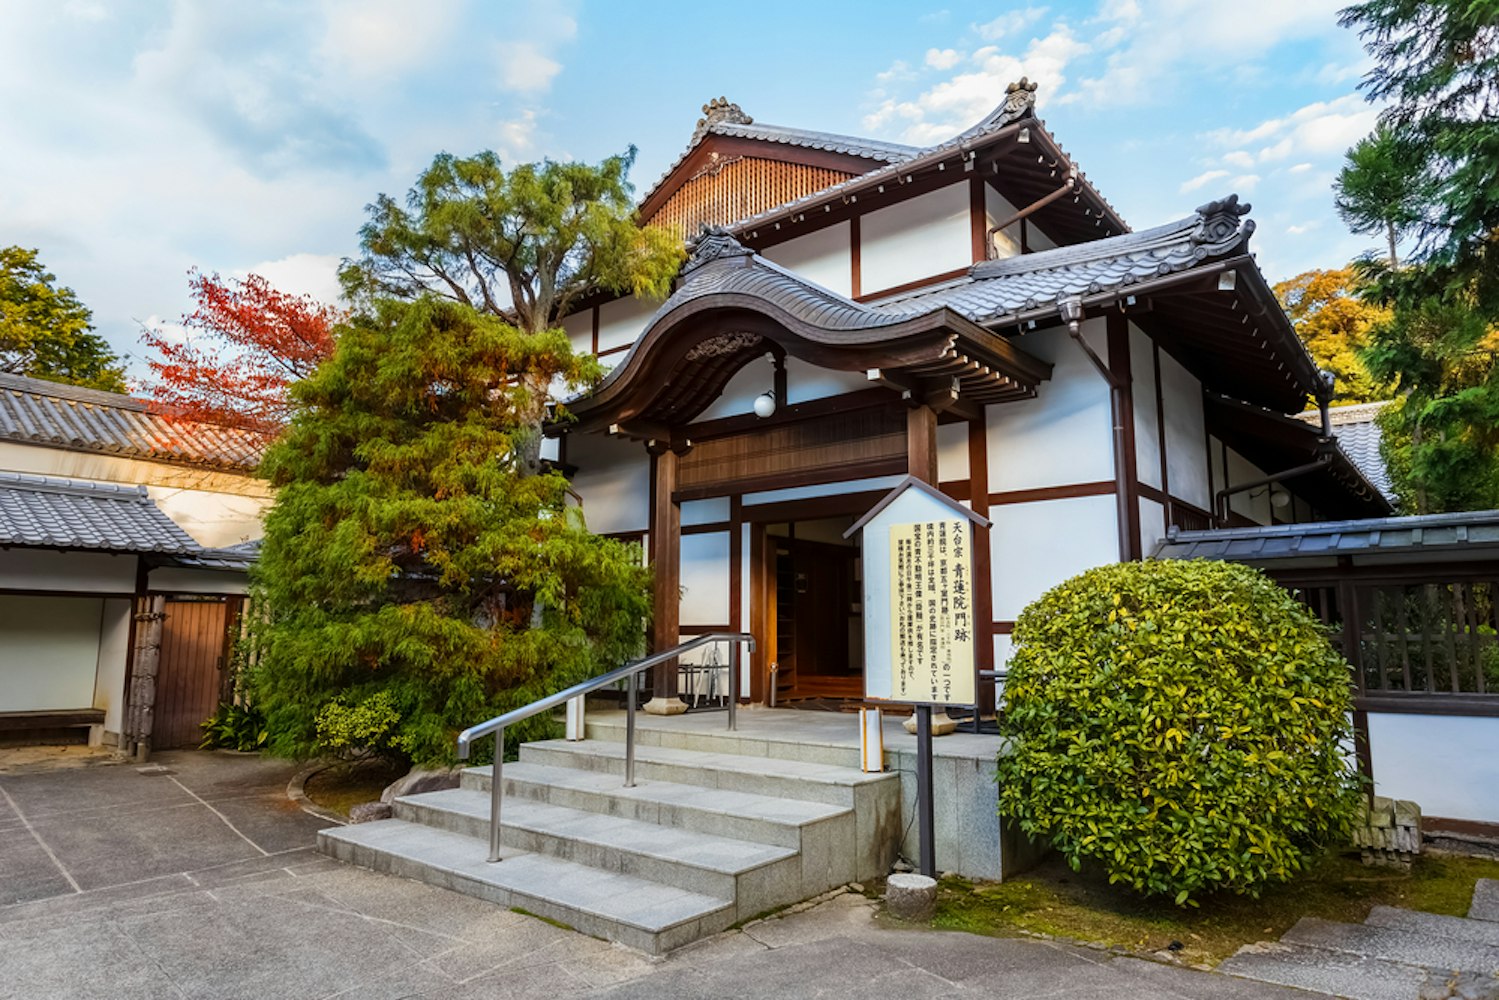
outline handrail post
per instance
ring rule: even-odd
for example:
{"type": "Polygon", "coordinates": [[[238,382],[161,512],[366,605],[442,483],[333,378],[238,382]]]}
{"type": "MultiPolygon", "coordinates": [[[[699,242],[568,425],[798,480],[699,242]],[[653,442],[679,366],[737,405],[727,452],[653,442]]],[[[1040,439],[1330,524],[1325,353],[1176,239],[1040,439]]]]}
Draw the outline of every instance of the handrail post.
{"type": "Polygon", "coordinates": [[[500,824],[502,797],[502,771],[504,747],[504,726],[496,730],[494,758],[492,770],[491,807],[488,862],[493,863],[501,860],[501,829],[500,824]]]}
{"type": "Polygon", "coordinates": [[[737,637],[729,641],[728,700],[727,706],[728,714],[728,729],[734,732],[737,728],[736,712],[740,686],[739,674],[740,654],[740,641],[737,637]]]}
{"type": "Polygon", "coordinates": [[[636,692],[638,680],[638,672],[632,672],[629,677],[627,703],[625,771],[625,788],[635,787],[634,771],[635,767],[635,717],[637,696],[636,692]]]}

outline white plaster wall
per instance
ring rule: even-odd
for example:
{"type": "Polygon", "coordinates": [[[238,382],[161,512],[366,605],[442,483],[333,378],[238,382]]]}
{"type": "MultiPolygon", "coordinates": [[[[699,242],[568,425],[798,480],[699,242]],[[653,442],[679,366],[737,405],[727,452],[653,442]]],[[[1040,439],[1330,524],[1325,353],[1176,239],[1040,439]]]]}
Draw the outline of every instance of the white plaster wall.
{"type": "MultiPolygon", "coordinates": [[[[840,395],[869,388],[870,384],[864,372],[849,372],[823,368],[789,356],[786,360],[787,382],[787,402],[793,404],[840,395]]],[[[759,391],[763,393],[770,383],[766,383],[759,391]]]]}
{"type": "Polygon", "coordinates": [[[626,296],[599,306],[599,350],[603,351],[633,343],[643,330],[646,321],[657,308],[659,303],[626,296]]]}
{"type": "Polygon", "coordinates": [[[150,571],[148,578],[150,590],[164,593],[242,595],[248,593],[248,579],[245,573],[231,571],[199,569],[183,567],[160,567],[150,571]]]}
{"type": "MultiPolygon", "coordinates": [[[[992,185],[987,185],[985,202],[988,228],[1012,216],[1018,210],[1011,201],[994,189],[992,185]]],[[[1017,222],[1006,229],[996,241],[1001,258],[1020,253],[1020,226],[1017,222]]],[[[1056,244],[1032,219],[1027,219],[1027,244],[1031,252],[1055,248],[1056,244]]]]}
{"type": "Polygon", "coordinates": [[[705,421],[752,413],[754,398],[774,387],[774,367],[770,360],[760,357],[750,361],[731,378],[718,398],[698,417],[696,421],[705,421]]]}
{"type": "Polygon", "coordinates": [[[582,353],[592,353],[592,308],[562,318],[561,326],[568,334],[569,341],[574,351],[582,353]]]}
{"type": "Polygon", "coordinates": [[[187,466],[5,441],[0,443],[0,470],[121,484],[141,484],[244,496],[271,497],[271,491],[266,482],[251,475],[195,468],[187,466]]]}
{"type": "Polygon", "coordinates": [[[1026,503],[991,506],[991,577],[994,621],[1012,621],[1030,603],[1053,586],[1089,568],[1118,561],[1118,540],[1115,499],[1112,494],[1026,503]]]}
{"type": "Polygon", "coordinates": [[[1160,439],[1156,395],[1153,342],[1131,322],[1128,327],[1133,389],[1133,402],[1138,480],[1148,485],[1161,489],[1160,439]]]}
{"type": "MultiPolygon", "coordinates": [[[[1210,436],[1208,442],[1208,464],[1210,476],[1210,502],[1216,495],[1217,491],[1223,490],[1225,482],[1225,474],[1222,443],[1218,437],[1210,436]]],[[[1218,513],[1211,502],[1207,509],[1216,517],[1218,513]]]]}
{"type": "Polygon", "coordinates": [[[939,483],[955,480],[965,480],[969,478],[968,438],[969,434],[969,424],[965,421],[951,424],[939,424],[937,430],[938,474],[939,483]]]}
{"type": "Polygon", "coordinates": [[[727,531],[682,535],[680,553],[681,591],[680,622],[685,625],[728,625],[730,618],[730,535],[727,531]]]}
{"type": "Polygon", "coordinates": [[[850,223],[845,222],[769,247],[762,252],[761,256],[824,288],[846,297],[852,295],[852,277],[850,223]]]}
{"type": "Polygon", "coordinates": [[[100,651],[102,599],[75,597],[43,597],[0,595],[0,711],[15,711],[88,708],[94,705],[95,683],[100,651]]]}
{"type": "Polygon", "coordinates": [[[1172,495],[1206,510],[1211,509],[1211,498],[1209,489],[1202,390],[1199,381],[1163,350],[1160,356],[1170,491],[1172,495]]]}
{"type": "Polygon", "coordinates": [[[85,552],[55,552],[43,550],[11,549],[0,551],[0,589],[73,591],[96,594],[102,593],[129,594],[135,591],[136,556],[85,552]]]}
{"type": "MultiPolygon", "coordinates": [[[[1253,490],[1236,493],[1229,498],[1231,510],[1247,517],[1257,524],[1268,525],[1272,523],[1272,507],[1270,501],[1270,488],[1259,487],[1253,490]]],[[[1228,449],[1228,485],[1233,486],[1263,479],[1266,473],[1245,459],[1232,449],[1228,449]]]]}
{"type": "Polygon", "coordinates": [[[1376,794],[1417,801],[1425,815],[1485,822],[1499,822],[1499,742],[1499,718],[1460,716],[1437,716],[1370,712],[1368,716],[1371,755],[1376,794]]]}
{"type": "MultiPolygon", "coordinates": [[[[1026,334],[1016,346],[1055,365],[1051,380],[1041,383],[1037,398],[988,406],[986,410],[989,475],[992,492],[1114,480],[1112,426],[1108,386],[1066,330],[1048,330],[1026,334]]],[[[1106,356],[1106,337],[1103,318],[1084,321],[1083,335],[1101,358],[1106,356]]]]}
{"type": "Polygon", "coordinates": [[[601,534],[644,530],[649,526],[650,462],[642,444],[598,434],[574,434],[567,442],[567,459],[579,469],[572,481],[573,488],[582,498],[582,507],[589,530],[601,534]]]}
{"type": "Polygon", "coordinates": [[[269,497],[245,496],[153,485],[147,487],[149,495],[158,508],[201,545],[208,547],[224,547],[261,538],[264,533],[263,518],[273,502],[269,497]]]}
{"type": "Polygon", "coordinates": [[[124,689],[125,669],[128,655],[131,608],[131,601],[124,599],[107,599],[102,602],[102,609],[95,684],[91,706],[105,711],[104,730],[118,734],[121,730],[125,695],[124,689]]]}
{"type": "Polygon", "coordinates": [[[955,184],[864,215],[860,221],[860,239],[861,292],[869,294],[967,266],[973,262],[968,183],[955,184]]]}
{"type": "Polygon", "coordinates": [[[745,505],[770,503],[877,490],[888,490],[899,484],[905,477],[895,475],[821,484],[744,494],[742,500],[745,505]]]}
{"type": "Polygon", "coordinates": [[[1165,536],[1166,530],[1164,520],[1165,506],[1155,501],[1144,497],[1138,499],[1141,533],[1141,551],[1147,559],[1154,551],[1156,546],[1165,536]]]}
{"type": "Polygon", "coordinates": [[[727,521],[730,515],[730,499],[725,497],[706,499],[680,503],[680,517],[682,526],[719,523],[727,521]]]}

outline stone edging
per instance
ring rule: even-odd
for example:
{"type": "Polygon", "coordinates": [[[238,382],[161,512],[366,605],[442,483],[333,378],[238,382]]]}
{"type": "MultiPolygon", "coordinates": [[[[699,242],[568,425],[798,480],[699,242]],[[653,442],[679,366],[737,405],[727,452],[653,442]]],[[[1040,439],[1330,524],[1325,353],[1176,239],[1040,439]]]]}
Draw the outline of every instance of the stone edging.
{"type": "Polygon", "coordinates": [[[316,817],[341,826],[348,823],[347,819],[334,812],[316,804],[305,794],[305,782],[314,775],[334,765],[326,762],[321,762],[306,767],[291,778],[286,789],[287,798],[294,802],[305,812],[316,817]]]}

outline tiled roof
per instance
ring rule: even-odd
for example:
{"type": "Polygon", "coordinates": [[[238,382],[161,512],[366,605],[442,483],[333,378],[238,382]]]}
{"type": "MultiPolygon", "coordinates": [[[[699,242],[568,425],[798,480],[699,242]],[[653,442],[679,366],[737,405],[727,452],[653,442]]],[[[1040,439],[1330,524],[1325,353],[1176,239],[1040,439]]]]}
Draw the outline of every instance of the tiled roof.
{"type": "Polygon", "coordinates": [[[1192,215],[1164,226],[1074,245],[975,264],[967,276],[917,292],[871,304],[880,310],[909,315],[945,306],[981,323],[1032,309],[1054,306],[1061,299],[1123,289],[1140,282],[1190,269],[1210,256],[1219,256],[1239,246],[1254,230],[1250,220],[1226,233],[1204,231],[1204,221],[1215,202],[1192,215]]]}
{"type": "Polygon", "coordinates": [[[0,472],[0,546],[36,547],[142,553],[199,554],[202,547],[155,506],[144,486],[127,486],[0,472]]]}
{"type": "Polygon", "coordinates": [[[226,547],[203,549],[199,553],[182,555],[172,560],[174,565],[195,568],[239,570],[247,570],[259,557],[262,545],[262,540],[257,539],[226,547]]]}
{"type": "Polygon", "coordinates": [[[170,418],[152,410],[148,403],[127,396],[0,373],[0,439],[119,456],[242,471],[253,469],[260,459],[264,443],[256,436],[243,430],[170,418]]]}
{"type": "Polygon", "coordinates": [[[1255,563],[1284,558],[1316,556],[1346,556],[1377,552],[1382,555],[1404,552],[1416,554],[1445,553],[1460,554],[1499,550],[1499,510],[1307,523],[1263,527],[1184,531],[1173,530],[1154,552],[1154,558],[1194,559],[1225,559],[1255,563]]]}
{"type": "MultiPolygon", "coordinates": [[[[1382,433],[1375,419],[1380,411],[1390,404],[1386,401],[1333,407],[1328,410],[1334,434],[1345,453],[1379,491],[1388,498],[1394,498],[1394,493],[1388,470],[1380,452],[1382,433]]],[[[1314,425],[1320,425],[1320,411],[1313,410],[1298,415],[1298,419],[1314,425]]]]}

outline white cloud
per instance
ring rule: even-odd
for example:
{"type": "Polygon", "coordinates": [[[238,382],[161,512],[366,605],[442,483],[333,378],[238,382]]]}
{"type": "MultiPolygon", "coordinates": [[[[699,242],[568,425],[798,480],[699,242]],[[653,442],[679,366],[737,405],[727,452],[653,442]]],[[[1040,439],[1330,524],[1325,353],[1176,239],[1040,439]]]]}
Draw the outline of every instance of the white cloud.
{"type": "Polygon", "coordinates": [[[497,67],[500,84],[507,90],[526,92],[544,91],[549,88],[553,79],[562,70],[562,64],[548,56],[537,43],[527,41],[499,43],[496,47],[497,67]]]}
{"type": "Polygon", "coordinates": [[[1306,162],[1301,162],[1286,169],[1287,174],[1300,174],[1313,169],[1313,164],[1306,162]]]}
{"type": "MultiPolygon", "coordinates": [[[[1221,129],[1207,134],[1208,139],[1222,146],[1239,147],[1263,143],[1255,154],[1256,161],[1261,163],[1281,161],[1293,157],[1340,156],[1352,145],[1372,130],[1376,122],[1378,111],[1357,94],[1349,94],[1333,100],[1310,103],[1285,116],[1271,119],[1246,129],[1221,129]]],[[[1227,156],[1240,156],[1238,150],[1227,156]]]]}
{"type": "Polygon", "coordinates": [[[275,260],[260,262],[245,269],[232,271],[234,277],[243,279],[254,273],[262,277],[278,290],[294,295],[307,295],[324,304],[337,304],[341,298],[342,291],[336,275],[341,262],[339,256],[298,253],[275,260]]]}
{"type": "Polygon", "coordinates": [[[499,122],[496,129],[496,141],[491,145],[503,160],[518,160],[531,155],[535,145],[537,129],[537,115],[535,111],[527,109],[514,119],[499,122]]]}
{"type": "Polygon", "coordinates": [[[1301,235],[1321,227],[1323,221],[1314,219],[1299,224],[1291,225],[1286,228],[1286,233],[1290,235],[1301,235]]]}
{"type": "Polygon", "coordinates": [[[1256,174],[1246,174],[1235,177],[1228,186],[1236,193],[1249,193],[1259,184],[1261,177],[1256,174]]]}
{"type": "Polygon", "coordinates": [[[985,40],[994,41],[1022,31],[1039,21],[1048,13],[1048,7],[1028,7],[1007,12],[986,23],[973,26],[976,33],[985,40]]]}
{"type": "Polygon", "coordinates": [[[917,75],[904,60],[895,60],[888,69],[876,74],[876,79],[881,83],[887,83],[900,82],[915,79],[917,75]]]}
{"type": "Polygon", "coordinates": [[[1241,150],[1236,150],[1225,154],[1222,158],[1223,163],[1229,166],[1245,169],[1253,167],[1255,163],[1254,157],[1248,153],[1241,150]]]}
{"type": "Polygon", "coordinates": [[[932,47],[926,53],[924,62],[929,67],[940,70],[950,69],[956,65],[963,59],[963,55],[956,50],[950,48],[940,50],[932,47]]]}
{"type": "Polygon", "coordinates": [[[1180,193],[1188,193],[1202,188],[1206,185],[1216,180],[1229,176],[1229,171],[1218,169],[1213,169],[1202,173],[1182,183],[1179,187],[1180,193]]]}

